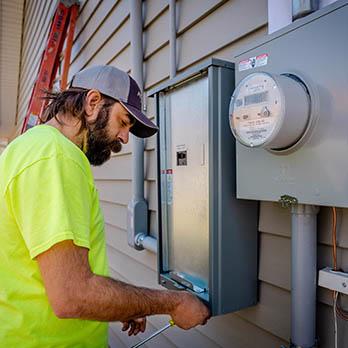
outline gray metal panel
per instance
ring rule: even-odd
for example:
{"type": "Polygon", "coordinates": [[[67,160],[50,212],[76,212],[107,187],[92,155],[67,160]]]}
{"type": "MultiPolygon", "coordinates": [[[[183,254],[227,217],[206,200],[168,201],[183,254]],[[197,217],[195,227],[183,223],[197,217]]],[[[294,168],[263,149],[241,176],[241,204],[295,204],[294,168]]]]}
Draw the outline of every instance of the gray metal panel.
{"type": "Polygon", "coordinates": [[[194,81],[173,91],[168,97],[168,116],[171,120],[171,127],[170,138],[171,146],[167,148],[168,154],[171,159],[171,167],[173,171],[172,180],[172,198],[168,205],[172,217],[169,232],[170,254],[169,269],[184,272],[201,279],[208,285],[208,257],[209,240],[208,217],[208,159],[206,153],[208,145],[208,82],[207,77],[194,81]],[[186,157],[186,165],[179,165],[181,160],[184,164],[185,159],[177,159],[181,155],[186,157]]]}
{"type": "Polygon", "coordinates": [[[254,201],[236,200],[236,166],[235,141],[230,131],[228,117],[229,99],[234,87],[234,69],[227,69],[222,67],[210,66],[209,71],[209,92],[210,96],[209,109],[209,141],[210,145],[209,154],[211,160],[209,169],[210,183],[210,296],[213,315],[231,312],[257,304],[257,237],[258,203],[254,201]]]}
{"type": "Polygon", "coordinates": [[[262,71],[279,74],[284,73],[292,73],[300,77],[310,87],[310,91],[313,102],[313,115],[317,113],[318,119],[314,129],[304,145],[292,153],[283,155],[275,155],[263,149],[250,149],[237,143],[237,156],[238,160],[237,173],[238,197],[261,200],[276,201],[284,194],[296,197],[300,203],[348,207],[348,186],[347,127],[348,93],[347,82],[348,76],[346,58],[348,54],[348,47],[344,44],[348,36],[348,1],[343,1],[328,7],[326,11],[321,10],[319,15],[308,16],[309,20],[301,19],[301,25],[296,25],[294,31],[290,28],[262,45],[238,57],[238,61],[265,53],[269,54],[268,65],[236,73],[238,81],[253,72],[262,71]]]}
{"type": "Polygon", "coordinates": [[[257,283],[257,202],[237,200],[235,194],[235,142],[229,128],[228,111],[229,99],[234,87],[234,70],[230,64],[209,64],[204,70],[200,67],[195,69],[196,75],[192,73],[175,79],[173,85],[167,84],[157,96],[160,128],[161,128],[159,143],[161,182],[159,196],[159,263],[160,283],[169,288],[180,288],[180,284],[176,283],[168,272],[179,271],[183,273],[199,287],[207,287],[207,292],[197,294],[210,305],[213,315],[235,311],[256,303],[257,283]],[[176,150],[187,150],[187,166],[176,166],[176,150]],[[202,143],[207,143],[203,150],[206,157],[202,163],[202,143]]]}

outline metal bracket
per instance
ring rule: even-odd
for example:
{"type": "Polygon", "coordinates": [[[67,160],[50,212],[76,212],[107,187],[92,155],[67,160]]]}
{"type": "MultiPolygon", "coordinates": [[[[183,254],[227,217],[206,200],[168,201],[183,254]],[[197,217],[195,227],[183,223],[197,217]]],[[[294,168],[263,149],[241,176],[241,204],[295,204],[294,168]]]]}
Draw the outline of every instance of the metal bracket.
{"type": "Polygon", "coordinates": [[[138,247],[140,248],[138,249],[143,249],[143,242],[146,236],[144,233],[139,233],[135,236],[134,241],[135,245],[138,247]]]}
{"type": "Polygon", "coordinates": [[[206,288],[202,288],[194,284],[186,278],[184,274],[179,272],[174,271],[170,271],[169,274],[171,278],[172,279],[181,285],[199,294],[206,292],[206,288]]]}
{"type": "Polygon", "coordinates": [[[296,197],[294,197],[287,195],[282,195],[278,201],[281,205],[284,208],[288,208],[294,205],[298,204],[298,201],[296,197]]]}

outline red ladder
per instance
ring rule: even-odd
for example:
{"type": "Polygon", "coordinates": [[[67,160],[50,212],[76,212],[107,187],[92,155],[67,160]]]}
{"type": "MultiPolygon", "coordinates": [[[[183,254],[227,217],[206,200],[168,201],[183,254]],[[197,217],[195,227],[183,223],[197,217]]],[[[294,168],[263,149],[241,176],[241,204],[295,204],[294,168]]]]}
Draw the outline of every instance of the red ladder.
{"type": "Polygon", "coordinates": [[[45,91],[50,91],[52,87],[59,66],[60,58],[65,40],[67,35],[66,49],[65,49],[63,70],[60,85],[60,89],[66,89],[69,66],[74,33],[80,3],[76,0],[61,0],[55,12],[49,33],[47,44],[41,59],[38,75],[31,96],[27,112],[23,124],[21,133],[38,124],[41,118],[45,106],[47,102],[42,98],[45,94],[45,91]]]}

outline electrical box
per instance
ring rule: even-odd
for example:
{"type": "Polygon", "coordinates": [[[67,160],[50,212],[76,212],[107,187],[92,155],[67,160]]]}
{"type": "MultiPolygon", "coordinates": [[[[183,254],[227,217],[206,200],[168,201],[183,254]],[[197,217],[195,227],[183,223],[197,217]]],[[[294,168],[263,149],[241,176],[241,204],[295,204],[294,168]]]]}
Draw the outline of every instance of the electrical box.
{"type": "Polygon", "coordinates": [[[257,286],[257,202],[236,199],[235,148],[235,141],[230,131],[228,113],[230,97],[234,87],[234,64],[216,59],[210,60],[192,69],[149,92],[156,97],[157,109],[157,120],[160,128],[157,147],[158,157],[158,211],[159,245],[158,249],[159,283],[170,289],[184,289],[192,292],[209,305],[214,316],[233,311],[256,304],[257,286]]]}
{"type": "Polygon", "coordinates": [[[269,36],[263,41],[236,57],[236,88],[231,99],[229,112],[231,129],[237,140],[237,197],[247,199],[277,201],[290,196],[293,202],[308,204],[344,207],[348,207],[348,67],[347,63],[348,51],[348,1],[339,1],[304,18],[269,36]]]}

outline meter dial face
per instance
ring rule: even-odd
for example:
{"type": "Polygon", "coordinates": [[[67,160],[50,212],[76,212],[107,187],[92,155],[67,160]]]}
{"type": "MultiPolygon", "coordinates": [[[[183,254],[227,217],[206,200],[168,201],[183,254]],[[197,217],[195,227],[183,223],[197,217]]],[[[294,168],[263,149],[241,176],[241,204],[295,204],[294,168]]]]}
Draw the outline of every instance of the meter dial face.
{"type": "Polygon", "coordinates": [[[256,147],[264,145],[271,141],[281,124],[283,119],[282,108],[282,96],[278,86],[270,74],[262,73],[254,73],[243,79],[238,85],[231,99],[230,108],[230,125],[233,133],[237,139],[243,144],[250,147],[256,147]]]}

